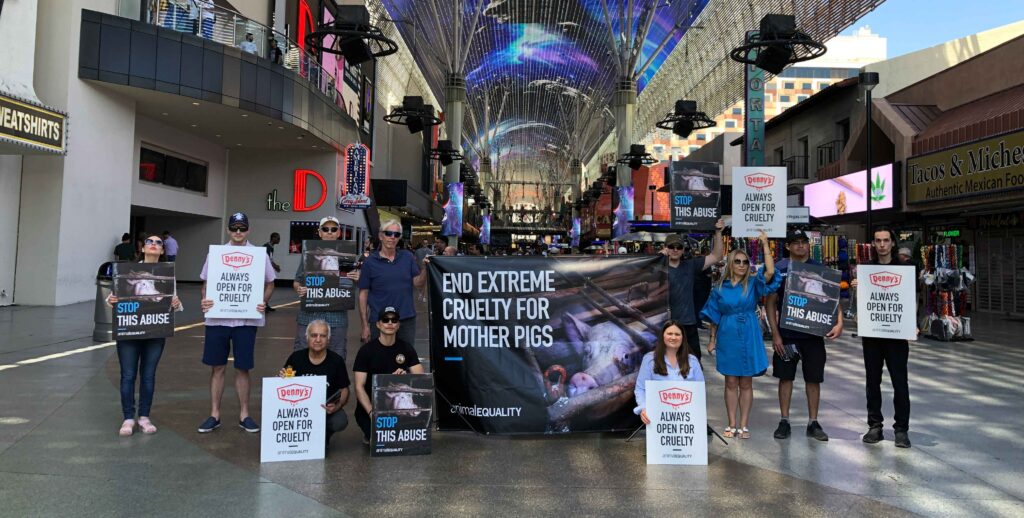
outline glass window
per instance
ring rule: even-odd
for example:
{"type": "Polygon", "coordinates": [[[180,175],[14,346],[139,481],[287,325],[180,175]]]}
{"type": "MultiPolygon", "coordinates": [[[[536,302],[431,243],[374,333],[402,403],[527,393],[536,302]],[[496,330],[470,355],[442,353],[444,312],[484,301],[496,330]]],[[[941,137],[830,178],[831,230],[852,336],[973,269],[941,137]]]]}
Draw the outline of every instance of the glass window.
{"type": "Polygon", "coordinates": [[[831,85],[830,84],[829,82],[823,82],[819,83],[819,89],[824,89],[831,85]]]}
{"type": "Polygon", "coordinates": [[[787,89],[791,89],[795,88],[795,83],[791,82],[787,82],[783,83],[783,88],[787,89]]]}
{"type": "Polygon", "coordinates": [[[182,189],[205,195],[207,191],[207,165],[196,160],[191,160],[165,152],[155,150],[143,146],[140,150],[139,171],[139,180],[182,189]]]}
{"type": "Polygon", "coordinates": [[[725,127],[728,128],[735,128],[736,126],[736,122],[732,120],[729,120],[725,121],[725,127]]]}
{"type": "Polygon", "coordinates": [[[696,139],[699,141],[704,141],[708,138],[707,137],[705,134],[701,133],[696,136],[696,139]]]}
{"type": "Polygon", "coordinates": [[[742,108],[738,107],[734,107],[732,110],[732,114],[737,115],[741,115],[743,112],[742,108]]]}
{"type": "Polygon", "coordinates": [[[802,83],[802,89],[812,89],[812,83],[808,83],[802,83]]]}
{"type": "Polygon", "coordinates": [[[806,95],[800,95],[798,96],[797,97],[797,102],[801,102],[807,99],[809,97],[806,95]]]}
{"type": "Polygon", "coordinates": [[[790,102],[790,96],[786,95],[781,95],[779,98],[779,102],[786,103],[786,102],[790,102]]]}
{"type": "Polygon", "coordinates": [[[690,146],[689,148],[689,152],[692,153],[698,150],[699,148],[699,146],[690,146]]]}

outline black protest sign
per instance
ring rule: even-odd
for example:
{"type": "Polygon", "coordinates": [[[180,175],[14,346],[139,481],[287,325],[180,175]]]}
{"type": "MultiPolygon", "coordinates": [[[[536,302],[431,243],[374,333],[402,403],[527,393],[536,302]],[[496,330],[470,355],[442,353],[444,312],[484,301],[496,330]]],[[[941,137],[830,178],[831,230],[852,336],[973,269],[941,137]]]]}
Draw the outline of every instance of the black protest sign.
{"type": "Polygon", "coordinates": [[[355,283],[346,275],[356,268],[355,242],[343,241],[330,241],[308,240],[303,242],[303,251],[302,258],[304,282],[307,291],[302,300],[302,309],[308,311],[343,311],[355,308],[355,283]]]}
{"type": "Polygon", "coordinates": [[[113,292],[118,300],[114,307],[113,338],[117,340],[164,338],[173,336],[174,330],[171,302],[175,292],[175,278],[174,263],[144,263],[118,262],[113,265],[113,292]]]}
{"type": "Polygon", "coordinates": [[[393,375],[379,374],[373,376],[373,390],[372,395],[373,411],[371,423],[372,456],[422,455],[431,453],[431,422],[433,410],[433,395],[434,387],[432,374],[413,374],[393,375]]]}
{"type": "Polygon", "coordinates": [[[476,258],[435,256],[429,264],[431,364],[436,375],[439,428],[443,430],[476,430],[483,433],[561,433],[636,429],[640,422],[634,413],[633,391],[642,355],[654,349],[657,331],[668,316],[668,281],[657,256],[570,256],[561,258],[521,257],[476,258]]]}
{"type": "Polygon", "coordinates": [[[678,230],[708,231],[714,229],[715,224],[720,217],[720,189],[721,165],[717,163],[703,162],[673,161],[671,172],[671,229],[678,230]]]}
{"type": "Polygon", "coordinates": [[[841,272],[824,266],[794,261],[790,263],[782,304],[779,324],[781,328],[817,336],[824,336],[837,324],[840,290],[841,272]]]}

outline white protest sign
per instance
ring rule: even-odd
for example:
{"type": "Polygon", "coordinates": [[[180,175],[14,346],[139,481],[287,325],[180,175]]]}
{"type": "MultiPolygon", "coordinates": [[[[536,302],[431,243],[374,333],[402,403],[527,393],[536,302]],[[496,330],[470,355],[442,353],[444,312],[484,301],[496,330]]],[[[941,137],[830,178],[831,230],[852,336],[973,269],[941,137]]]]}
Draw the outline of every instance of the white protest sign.
{"type": "Polygon", "coordinates": [[[707,422],[705,386],[703,382],[683,381],[647,381],[645,386],[646,390],[646,413],[651,422],[646,428],[647,464],[708,465],[707,422]]]}
{"type": "Polygon", "coordinates": [[[756,237],[759,231],[764,230],[769,237],[785,237],[787,218],[787,169],[783,167],[733,167],[733,210],[732,233],[733,237],[756,237]]]}
{"type": "Polygon", "coordinates": [[[263,378],[261,443],[260,454],[261,462],[323,459],[325,455],[326,411],[321,405],[326,401],[326,376],[303,376],[290,378],[273,377],[263,378]]]}
{"type": "Polygon", "coordinates": [[[857,266],[857,332],[858,336],[912,340],[916,338],[916,285],[915,270],[914,266],[892,265],[872,265],[862,264],[857,266]]]}
{"type": "Polygon", "coordinates": [[[205,314],[206,318],[260,319],[263,315],[256,310],[258,305],[263,303],[265,276],[266,249],[262,247],[245,247],[222,245],[210,245],[207,260],[206,298],[213,300],[214,306],[205,314]]]}

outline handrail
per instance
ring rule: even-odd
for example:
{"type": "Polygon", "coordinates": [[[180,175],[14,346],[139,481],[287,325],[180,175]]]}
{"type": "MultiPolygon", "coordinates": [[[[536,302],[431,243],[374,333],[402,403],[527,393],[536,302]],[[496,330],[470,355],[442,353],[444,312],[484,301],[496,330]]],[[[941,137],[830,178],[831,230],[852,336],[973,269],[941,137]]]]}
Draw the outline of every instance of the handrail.
{"type": "Polygon", "coordinates": [[[153,0],[145,3],[140,13],[139,0],[120,0],[118,4],[118,15],[139,20],[150,24],[180,32],[191,33],[199,37],[220,43],[269,60],[291,71],[306,80],[344,110],[336,87],[337,83],[336,77],[326,70],[318,60],[285,35],[230,9],[215,5],[212,0],[153,0]],[[253,37],[251,41],[246,39],[250,33],[253,37]]]}

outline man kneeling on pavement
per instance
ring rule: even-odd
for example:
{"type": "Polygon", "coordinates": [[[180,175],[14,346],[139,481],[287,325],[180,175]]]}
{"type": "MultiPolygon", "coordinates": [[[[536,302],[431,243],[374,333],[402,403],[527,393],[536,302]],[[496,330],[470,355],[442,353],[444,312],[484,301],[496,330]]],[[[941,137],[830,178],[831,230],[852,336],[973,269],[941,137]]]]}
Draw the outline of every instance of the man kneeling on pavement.
{"type": "Polygon", "coordinates": [[[283,378],[289,368],[293,376],[327,376],[327,401],[322,406],[327,412],[326,422],[325,448],[334,433],[344,430],[349,423],[343,408],[349,397],[349,379],[344,361],[340,355],[328,349],[326,345],[330,342],[331,328],[324,320],[315,320],[306,325],[306,340],[309,347],[295,351],[289,356],[279,374],[283,378]]]}

